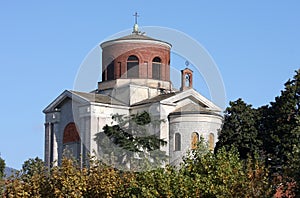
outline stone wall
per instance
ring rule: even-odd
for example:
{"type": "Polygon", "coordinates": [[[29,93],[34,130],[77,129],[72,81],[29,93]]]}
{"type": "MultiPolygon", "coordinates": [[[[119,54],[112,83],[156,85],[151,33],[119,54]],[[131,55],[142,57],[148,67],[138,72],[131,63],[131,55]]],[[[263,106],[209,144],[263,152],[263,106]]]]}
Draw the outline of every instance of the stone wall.
{"type": "Polygon", "coordinates": [[[215,145],[218,136],[218,132],[222,124],[222,120],[220,116],[204,114],[192,114],[176,115],[170,116],[169,123],[170,132],[169,134],[170,164],[175,165],[179,164],[182,160],[182,158],[188,150],[191,150],[192,138],[192,133],[195,132],[199,134],[199,138],[201,135],[207,142],[209,139],[209,134],[214,134],[214,140],[213,144],[215,145]],[[174,138],[176,133],[179,133],[181,137],[181,149],[177,151],[175,149],[175,140],[174,138]]]}

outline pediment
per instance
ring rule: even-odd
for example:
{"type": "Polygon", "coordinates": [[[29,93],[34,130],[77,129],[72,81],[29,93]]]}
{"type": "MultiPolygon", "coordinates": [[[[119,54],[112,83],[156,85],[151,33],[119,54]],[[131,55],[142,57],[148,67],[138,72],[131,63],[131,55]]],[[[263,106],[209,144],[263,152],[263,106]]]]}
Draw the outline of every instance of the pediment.
{"type": "Polygon", "coordinates": [[[73,100],[71,101],[79,103],[81,104],[94,103],[112,105],[125,106],[126,104],[119,100],[114,98],[107,95],[92,93],[73,91],[66,90],[61,94],[53,101],[43,110],[44,113],[51,112],[55,111],[55,109],[60,107],[62,104],[68,100],[73,100]]]}
{"type": "Polygon", "coordinates": [[[200,109],[201,108],[209,110],[209,111],[220,112],[222,111],[222,109],[209,100],[193,89],[190,89],[177,93],[174,95],[168,98],[161,101],[162,104],[167,104],[174,105],[177,107],[175,108],[180,108],[186,105],[191,104],[198,105],[200,109]]]}
{"type": "Polygon", "coordinates": [[[54,110],[58,108],[62,105],[66,102],[66,101],[71,100],[81,103],[85,103],[89,102],[88,100],[75,94],[68,90],[66,90],[62,93],[47,106],[43,111],[44,113],[56,111],[54,110]]]}

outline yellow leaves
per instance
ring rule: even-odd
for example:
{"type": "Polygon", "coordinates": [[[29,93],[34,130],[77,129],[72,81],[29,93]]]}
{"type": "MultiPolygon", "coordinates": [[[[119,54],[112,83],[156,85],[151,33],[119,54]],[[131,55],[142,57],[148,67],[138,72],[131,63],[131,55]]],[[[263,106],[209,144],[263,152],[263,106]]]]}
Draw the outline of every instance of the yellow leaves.
{"type": "Polygon", "coordinates": [[[216,155],[211,154],[196,156],[191,160],[187,160],[180,169],[169,166],[150,171],[140,172],[123,172],[111,167],[106,166],[95,160],[90,160],[88,168],[81,168],[73,161],[69,159],[63,159],[61,167],[54,167],[48,172],[32,175],[24,180],[20,177],[10,180],[5,186],[5,190],[4,197],[102,197],[264,197],[268,191],[268,175],[264,166],[256,161],[250,161],[244,166],[234,153],[222,152],[216,155]]]}

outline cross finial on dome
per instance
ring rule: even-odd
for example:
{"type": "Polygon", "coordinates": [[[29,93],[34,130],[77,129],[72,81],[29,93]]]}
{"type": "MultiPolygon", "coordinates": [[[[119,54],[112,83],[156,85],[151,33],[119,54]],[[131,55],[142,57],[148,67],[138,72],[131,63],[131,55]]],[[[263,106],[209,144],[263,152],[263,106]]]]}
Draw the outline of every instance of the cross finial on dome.
{"type": "Polygon", "coordinates": [[[133,27],[133,32],[132,33],[138,34],[141,32],[138,30],[138,26],[137,21],[138,23],[137,19],[139,16],[137,12],[136,11],[134,15],[133,15],[135,18],[135,23],[133,27]]]}
{"type": "Polygon", "coordinates": [[[137,19],[139,16],[137,12],[134,12],[136,13],[132,16],[135,16],[135,24],[137,24],[137,19]]]}

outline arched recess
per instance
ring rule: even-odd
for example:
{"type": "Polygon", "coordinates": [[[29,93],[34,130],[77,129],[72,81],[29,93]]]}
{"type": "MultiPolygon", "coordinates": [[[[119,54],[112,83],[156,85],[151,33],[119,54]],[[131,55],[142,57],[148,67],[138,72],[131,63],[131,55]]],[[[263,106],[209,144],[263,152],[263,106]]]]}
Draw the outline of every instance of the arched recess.
{"type": "Polygon", "coordinates": [[[175,133],[174,138],[174,150],[176,151],[180,151],[181,149],[181,137],[180,133],[175,133]]]}
{"type": "Polygon", "coordinates": [[[110,61],[107,67],[107,80],[114,80],[115,78],[115,73],[114,60],[110,61]]]}
{"type": "Polygon", "coordinates": [[[152,78],[155,79],[161,79],[161,58],[159,57],[155,57],[154,59],[153,57],[152,64],[152,78]]]}
{"type": "Polygon", "coordinates": [[[80,137],[76,126],[74,122],[69,122],[64,129],[63,138],[63,145],[64,155],[67,157],[71,157],[77,159],[79,159],[80,153],[80,137]]]}
{"type": "Polygon", "coordinates": [[[110,57],[106,59],[103,63],[104,65],[102,73],[102,81],[113,80],[115,79],[115,67],[114,62],[115,62],[113,57],[110,57]]]}
{"type": "Polygon", "coordinates": [[[190,74],[185,74],[185,85],[186,87],[190,87],[190,80],[191,82],[190,78],[190,74]]]}
{"type": "Polygon", "coordinates": [[[133,55],[132,55],[128,57],[127,62],[127,78],[139,78],[139,60],[137,56],[133,55]]]}
{"type": "Polygon", "coordinates": [[[199,141],[199,134],[197,132],[193,132],[191,136],[191,149],[196,149],[197,148],[197,144],[199,141]]]}

